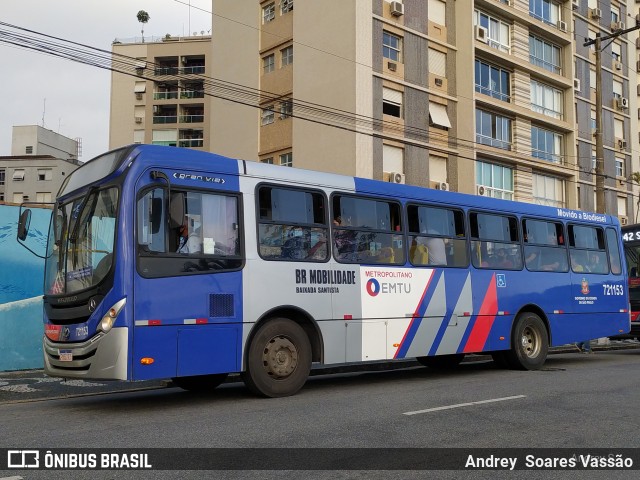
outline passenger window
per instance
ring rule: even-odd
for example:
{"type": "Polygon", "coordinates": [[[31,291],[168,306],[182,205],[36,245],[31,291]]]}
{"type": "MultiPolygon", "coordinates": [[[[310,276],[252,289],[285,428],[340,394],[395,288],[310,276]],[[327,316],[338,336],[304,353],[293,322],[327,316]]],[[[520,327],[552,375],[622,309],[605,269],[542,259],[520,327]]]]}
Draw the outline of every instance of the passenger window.
{"type": "Polygon", "coordinates": [[[516,218],[507,216],[479,213],[470,213],[471,256],[473,265],[477,268],[496,269],[507,269],[518,270],[522,268],[522,257],[518,232],[518,226],[516,218]]]}
{"type": "MultiPolygon", "coordinates": [[[[604,232],[602,228],[583,225],[568,225],[569,246],[571,251],[572,262],[574,258],[584,261],[583,270],[573,270],[601,274],[607,274],[609,271],[608,257],[605,246],[604,232]]],[[[620,265],[618,265],[619,274],[621,270],[620,265]]],[[[619,252],[617,253],[619,264],[619,252]]]]}
{"type": "Polygon", "coordinates": [[[618,241],[618,237],[615,230],[611,228],[607,228],[606,233],[607,248],[611,267],[611,272],[616,275],[620,275],[622,273],[622,269],[620,257],[620,251],[618,241]]]}
{"type": "Polygon", "coordinates": [[[322,193],[303,190],[262,186],[258,193],[259,221],[259,252],[261,257],[268,260],[278,260],[323,262],[328,260],[329,252],[327,240],[328,229],[326,223],[325,197],[322,193]]]}
{"type": "Polygon", "coordinates": [[[347,263],[392,264],[405,264],[405,248],[403,242],[400,208],[399,204],[371,199],[348,196],[337,195],[332,198],[333,216],[332,228],[333,232],[334,257],[340,262],[347,263]]]}
{"type": "Polygon", "coordinates": [[[237,197],[229,195],[175,190],[171,191],[170,203],[166,201],[167,194],[165,189],[157,188],[145,193],[138,201],[138,267],[141,274],[146,277],[158,277],[182,274],[237,269],[242,265],[237,197]]]}
{"type": "Polygon", "coordinates": [[[531,271],[539,271],[568,272],[568,267],[566,244],[563,226],[561,222],[552,222],[530,219],[526,219],[522,221],[524,236],[524,256],[526,268],[531,271]]]}
{"type": "Polygon", "coordinates": [[[461,211],[422,206],[410,205],[407,209],[409,232],[409,259],[412,264],[420,266],[432,265],[441,266],[466,267],[468,263],[468,258],[464,225],[464,216],[461,211]]]}

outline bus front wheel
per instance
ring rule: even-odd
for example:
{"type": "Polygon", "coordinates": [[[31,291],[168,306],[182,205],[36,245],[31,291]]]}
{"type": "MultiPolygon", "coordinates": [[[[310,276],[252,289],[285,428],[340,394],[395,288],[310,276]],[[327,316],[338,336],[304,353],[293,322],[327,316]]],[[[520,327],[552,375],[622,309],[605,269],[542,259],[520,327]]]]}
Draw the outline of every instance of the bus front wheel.
{"type": "Polygon", "coordinates": [[[172,378],[172,382],[177,386],[185,390],[193,392],[204,393],[212,391],[226,380],[228,376],[227,372],[221,374],[199,375],[194,376],[180,377],[172,378]]]}
{"type": "Polygon", "coordinates": [[[268,321],[259,328],[250,344],[247,354],[246,370],[243,374],[243,379],[247,387],[256,394],[272,398],[289,396],[295,394],[303,386],[307,379],[311,368],[311,345],[307,335],[301,326],[287,318],[276,318],[268,321]]]}
{"type": "Polygon", "coordinates": [[[545,324],[537,314],[530,312],[523,312],[517,316],[512,335],[512,347],[510,351],[505,352],[505,358],[511,368],[524,370],[537,370],[541,368],[545,362],[549,347],[548,334],[545,324]]]}

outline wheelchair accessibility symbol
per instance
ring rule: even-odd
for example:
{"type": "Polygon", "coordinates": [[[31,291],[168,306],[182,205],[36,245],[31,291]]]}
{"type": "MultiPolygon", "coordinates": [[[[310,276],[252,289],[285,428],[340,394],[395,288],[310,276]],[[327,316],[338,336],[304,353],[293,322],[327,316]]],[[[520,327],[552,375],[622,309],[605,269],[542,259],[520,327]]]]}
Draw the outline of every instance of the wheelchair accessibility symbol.
{"type": "Polygon", "coordinates": [[[497,274],[496,277],[496,283],[497,287],[502,288],[506,287],[506,279],[505,274],[497,274]]]}

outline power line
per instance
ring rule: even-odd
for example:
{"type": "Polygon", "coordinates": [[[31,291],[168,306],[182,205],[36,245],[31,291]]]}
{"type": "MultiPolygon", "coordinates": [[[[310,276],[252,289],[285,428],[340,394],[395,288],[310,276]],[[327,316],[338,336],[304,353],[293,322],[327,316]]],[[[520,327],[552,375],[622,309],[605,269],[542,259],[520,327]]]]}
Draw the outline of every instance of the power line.
{"type": "MultiPolygon", "coordinates": [[[[290,116],[315,123],[377,138],[395,140],[404,144],[448,155],[454,155],[458,158],[475,162],[476,157],[468,157],[441,147],[425,145],[433,134],[427,130],[415,127],[404,127],[400,129],[395,124],[329,107],[293,99],[289,96],[284,96],[201,75],[182,75],[171,76],[183,80],[203,79],[203,84],[210,88],[202,93],[209,96],[255,108],[263,109],[265,100],[291,100],[296,108],[290,116]],[[395,127],[399,134],[405,135],[410,132],[416,139],[391,137],[381,132],[395,127]]],[[[44,34],[2,22],[0,25],[39,35],[52,40],[44,40],[18,33],[0,30],[0,41],[8,44],[77,62],[155,82],[157,78],[141,74],[139,66],[140,60],[82,44],[44,34]]],[[[473,152],[484,153],[481,149],[474,150],[476,145],[483,145],[472,141],[453,138],[441,136],[449,141],[449,148],[468,149],[473,152]],[[462,141],[471,145],[458,143],[462,141]]],[[[576,165],[568,165],[563,168],[578,173],[593,175],[590,170],[576,165]]],[[[548,162],[540,160],[537,165],[544,169],[550,167],[548,162]]],[[[581,184],[586,183],[566,178],[562,179],[567,182],[581,184]]],[[[147,61],[146,65],[162,67],[147,61]]],[[[616,179],[604,174],[604,178],[616,179]]],[[[534,159],[530,163],[537,163],[534,159]]]]}

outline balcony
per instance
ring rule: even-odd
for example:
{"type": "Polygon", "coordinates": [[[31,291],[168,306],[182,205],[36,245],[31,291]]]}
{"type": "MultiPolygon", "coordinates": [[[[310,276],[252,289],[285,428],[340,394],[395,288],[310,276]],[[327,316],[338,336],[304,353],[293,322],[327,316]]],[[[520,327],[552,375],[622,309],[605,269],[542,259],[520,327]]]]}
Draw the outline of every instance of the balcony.
{"type": "Polygon", "coordinates": [[[180,93],[180,99],[189,99],[200,98],[204,98],[204,91],[202,90],[182,90],[180,93]]]}
{"type": "Polygon", "coordinates": [[[204,121],[204,117],[203,113],[198,115],[181,115],[180,118],[180,123],[200,123],[204,121]]]}
{"type": "Polygon", "coordinates": [[[177,123],[177,115],[173,114],[175,115],[168,115],[164,116],[160,115],[154,115],[153,120],[153,124],[173,124],[177,123]]]}
{"type": "Polygon", "coordinates": [[[201,138],[197,139],[180,139],[178,145],[179,147],[188,148],[202,148],[203,146],[203,140],[204,139],[201,138]]]}
{"type": "Polygon", "coordinates": [[[178,91],[176,90],[177,91],[156,92],[154,92],[154,100],[161,100],[178,99],[178,91]]]}
{"type": "Polygon", "coordinates": [[[181,69],[181,73],[186,74],[204,74],[205,72],[205,66],[203,65],[200,65],[196,66],[188,66],[184,67],[181,69]]]}

